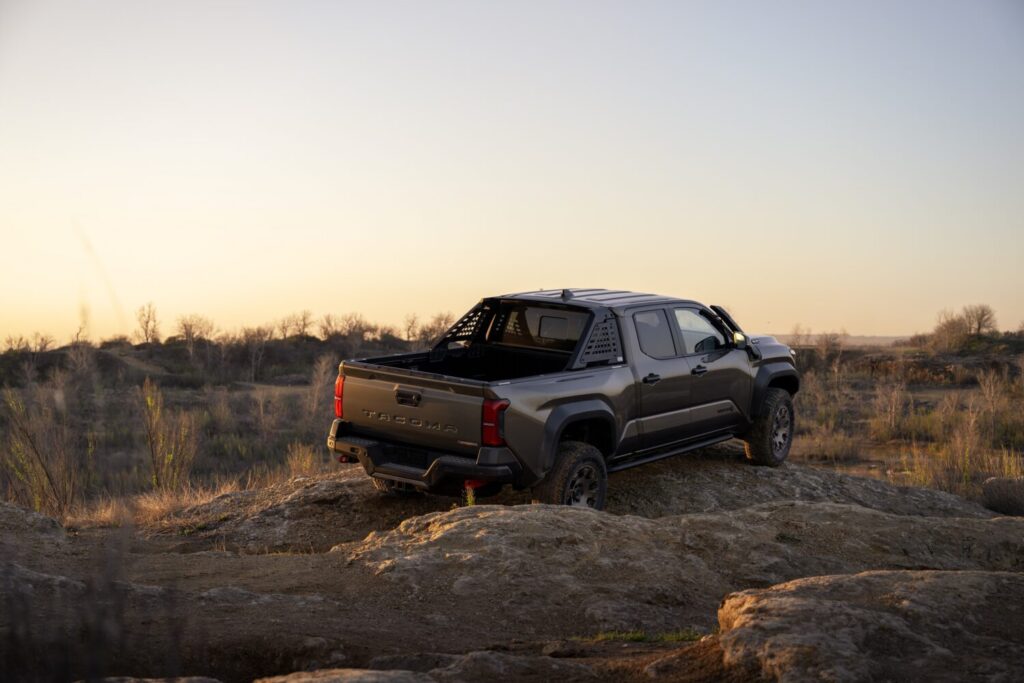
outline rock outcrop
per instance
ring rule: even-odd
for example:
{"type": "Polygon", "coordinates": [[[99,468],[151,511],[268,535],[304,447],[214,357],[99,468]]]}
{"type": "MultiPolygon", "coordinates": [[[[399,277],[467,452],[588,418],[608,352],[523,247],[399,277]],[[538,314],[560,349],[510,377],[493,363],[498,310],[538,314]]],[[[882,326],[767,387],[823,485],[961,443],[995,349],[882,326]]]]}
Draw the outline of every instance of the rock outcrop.
{"type": "Polygon", "coordinates": [[[1000,572],[876,571],[848,576],[825,576],[801,579],[763,590],[749,590],[727,596],[718,612],[722,632],[719,641],[726,669],[755,670],[768,679],[788,682],[893,680],[944,681],[984,680],[1009,682],[1019,680],[1024,669],[1024,575],[1000,572]]]}
{"type": "MultiPolygon", "coordinates": [[[[979,505],[944,492],[910,487],[898,487],[882,481],[796,465],[773,468],[752,467],[725,446],[706,455],[696,454],[677,457],[617,474],[610,481],[608,512],[617,515],[635,515],[648,518],[736,510],[760,503],[794,501],[850,504],[897,515],[933,517],[990,517],[994,515],[979,505]]],[[[390,530],[412,517],[451,509],[457,500],[431,496],[387,498],[375,491],[360,467],[352,466],[327,477],[299,477],[267,489],[230,493],[184,511],[160,523],[160,534],[180,538],[182,550],[193,551],[225,546],[248,553],[273,552],[322,552],[337,544],[361,540],[370,532],[390,530]]],[[[480,501],[508,505],[529,504],[529,492],[506,491],[496,498],[480,501]]]]}
{"type": "Polygon", "coordinates": [[[511,507],[481,506],[425,515],[405,521],[396,530],[371,534],[363,543],[337,546],[334,552],[346,555],[353,565],[367,567],[395,593],[416,601],[455,600],[469,611],[486,606],[526,625],[541,624],[592,630],[634,628],[663,631],[686,627],[710,629],[715,608],[724,594],[744,588],[765,587],[799,577],[890,568],[1024,570],[1024,520],[900,516],[849,505],[781,501],[733,511],[650,519],[539,505],[511,507]]]}
{"type": "Polygon", "coordinates": [[[1008,515],[1024,516],[1024,477],[992,477],[982,483],[982,501],[985,507],[991,510],[1008,515]]]}

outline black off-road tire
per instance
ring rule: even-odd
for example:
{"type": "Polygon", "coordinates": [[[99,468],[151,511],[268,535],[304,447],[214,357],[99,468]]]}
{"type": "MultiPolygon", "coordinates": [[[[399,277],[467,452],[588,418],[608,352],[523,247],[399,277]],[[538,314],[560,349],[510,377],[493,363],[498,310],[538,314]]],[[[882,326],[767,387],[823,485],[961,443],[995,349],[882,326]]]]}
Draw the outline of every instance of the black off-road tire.
{"type": "Polygon", "coordinates": [[[782,464],[788,455],[792,444],[795,426],[795,414],[791,396],[786,390],[778,388],[769,388],[766,392],[759,414],[744,437],[746,458],[755,465],[776,467],[782,464]]]}
{"type": "Polygon", "coordinates": [[[371,477],[372,486],[379,492],[384,495],[394,497],[408,497],[418,495],[419,491],[411,485],[399,482],[371,477]]]}
{"type": "Polygon", "coordinates": [[[607,470],[603,455],[595,446],[582,442],[566,440],[560,444],[554,465],[545,478],[533,490],[533,498],[542,503],[563,505],[584,506],[599,510],[604,508],[607,489],[607,470]]]}

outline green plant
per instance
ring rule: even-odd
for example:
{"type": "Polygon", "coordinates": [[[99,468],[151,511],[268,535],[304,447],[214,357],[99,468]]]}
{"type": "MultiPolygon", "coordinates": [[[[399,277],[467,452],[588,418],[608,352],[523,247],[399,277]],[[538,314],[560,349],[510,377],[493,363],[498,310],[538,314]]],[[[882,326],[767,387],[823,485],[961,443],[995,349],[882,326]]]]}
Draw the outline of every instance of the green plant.
{"type": "Polygon", "coordinates": [[[63,392],[48,386],[36,386],[31,393],[31,400],[27,403],[12,389],[8,388],[3,391],[3,416],[7,426],[7,438],[0,455],[0,468],[8,481],[8,488],[15,500],[37,511],[41,511],[63,520],[67,518],[83,491],[94,446],[92,435],[87,433],[84,447],[76,438],[76,431],[71,423],[63,392]]]}
{"type": "Polygon", "coordinates": [[[198,451],[198,438],[194,416],[190,413],[179,411],[172,414],[165,410],[163,396],[156,384],[147,377],[139,392],[142,406],[145,437],[151,468],[151,483],[155,489],[179,490],[188,485],[190,473],[198,451]]]}

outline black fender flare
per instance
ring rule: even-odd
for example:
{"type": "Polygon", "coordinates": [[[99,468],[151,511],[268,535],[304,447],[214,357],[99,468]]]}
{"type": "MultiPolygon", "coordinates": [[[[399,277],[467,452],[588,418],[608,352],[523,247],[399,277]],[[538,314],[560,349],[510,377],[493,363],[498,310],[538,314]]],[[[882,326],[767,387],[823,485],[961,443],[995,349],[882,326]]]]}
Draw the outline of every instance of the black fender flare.
{"type": "Polygon", "coordinates": [[[767,390],[772,382],[786,377],[786,383],[794,387],[793,393],[799,389],[800,380],[798,370],[791,364],[784,361],[772,362],[761,365],[754,380],[750,413],[752,419],[758,416],[767,390]]]}
{"type": "Polygon", "coordinates": [[[569,425],[583,420],[598,419],[607,422],[613,437],[613,447],[617,445],[620,435],[616,425],[615,413],[611,406],[602,400],[594,398],[559,405],[552,410],[545,424],[541,450],[543,471],[547,472],[554,464],[562,434],[569,425]]]}

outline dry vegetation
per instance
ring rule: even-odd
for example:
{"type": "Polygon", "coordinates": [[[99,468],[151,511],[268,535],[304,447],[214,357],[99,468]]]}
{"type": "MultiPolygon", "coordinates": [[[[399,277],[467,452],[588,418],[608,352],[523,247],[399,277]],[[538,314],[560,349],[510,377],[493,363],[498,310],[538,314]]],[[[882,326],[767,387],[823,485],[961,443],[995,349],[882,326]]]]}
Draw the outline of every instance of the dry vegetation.
{"type": "Polygon", "coordinates": [[[804,381],[797,401],[802,422],[798,426],[796,456],[884,476],[897,483],[932,487],[980,500],[983,481],[991,477],[1024,477],[1024,334],[996,332],[994,314],[990,306],[966,306],[962,313],[941,312],[934,332],[881,350],[847,349],[832,334],[813,337],[808,331],[798,330],[796,344],[804,381]]]}
{"type": "MultiPolygon", "coordinates": [[[[0,414],[0,497],[59,518],[113,525],[152,518],[227,491],[267,485],[290,477],[314,475],[331,467],[321,443],[330,417],[330,392],[337,362],[342,358],[425,348],[453,322],[450,314],[437,315],[425,325],[409,315],[402,331],[371,324],[358,314],[315,320],[309,311],[235,333],[216,333],[214,323],[196,314],[178,319],[175,335],[162,340],[156,310],[150,305],[139,310],[135,345],[123,337],[92,344],[79,333],[68,345],[58,348],[50,337],[8,338],[0,362],[3,399],[0,414]]],[[[890,349],[850,349],[842,332],[815,334],[798,327],[791,338],[804,376],[799,399],[799,436],[793,457],[977,498],[986,478],[1024,476],[1024,333],[997,333],[994,314],[988,306],[968,306],[959,314],[941,313],[934,333],[917,336],[890,349]]]]}
{"type": "Polygon", "coordinates": [[[453,322],[451,314],[439,314],[423,325],[411,315],[400,338],[395,328],[371,324],[358,314],[337,317],[328,314],[318,321],[305,311],[274,323],[230,333],[215,333],[215,324],[199,315],[184,316],[177,321],[176,335],[161,340],[157,310],[150,304],[138,310],[135,344],[123,336],[92,344],[79,332],[68,346],[58,347],[50,336],[8,338],[0,358],[0,497],[59,518],[118,525],[128,518],[144,519],[204,500],[219,492],[263,485],[288,477],[316,474],[329,466],[322,441],[330,416],[330,395],[338,361],[346,357],[424,349],[453,322]]]}

